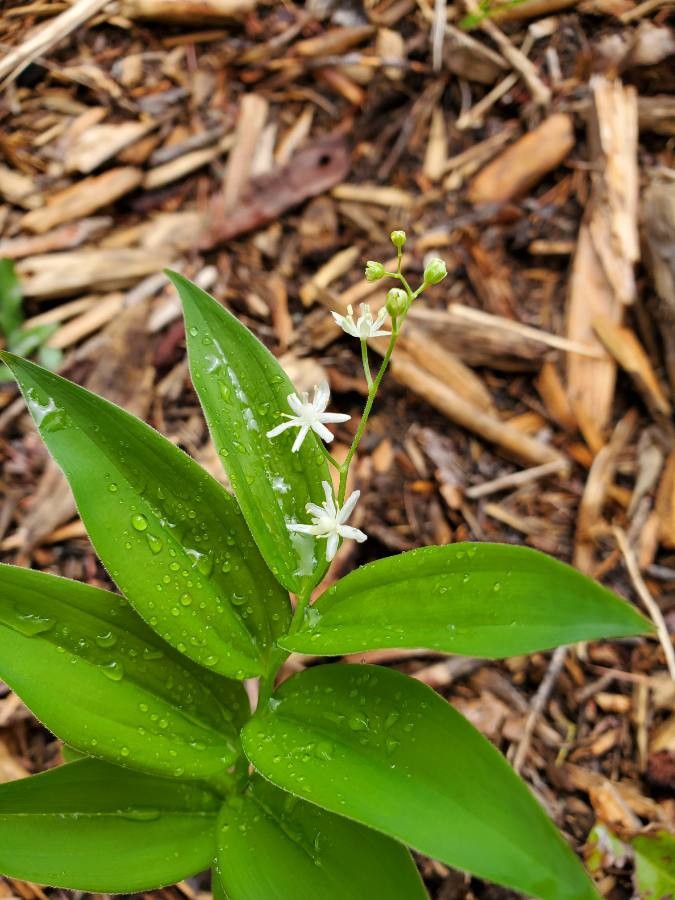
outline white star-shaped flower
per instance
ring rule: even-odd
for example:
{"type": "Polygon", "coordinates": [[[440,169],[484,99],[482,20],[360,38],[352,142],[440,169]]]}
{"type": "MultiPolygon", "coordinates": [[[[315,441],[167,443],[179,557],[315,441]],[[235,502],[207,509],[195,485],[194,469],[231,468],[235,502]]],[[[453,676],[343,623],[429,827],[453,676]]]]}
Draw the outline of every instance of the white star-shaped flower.
{"type": "Polygon", "coordinates": [[[355,527],[344,524],[353,511],[360,495],[360,491],[354,491],[349,497],[341,508],[335,503],[332,487],[328,481],[322,481],[326,501],[320,506],[311,502],[306,505],[306,510],[313,517],[313,524],[309,525],[293,523],[287,525],[288,531],[311,535],[318,538],[327,539],[326,552],[326,561],[332,561],[338,549],[340,538],[345,538],[355,540],[360,543],[367,540],[367,535],[355,527]]]}
{"type": "Polygon", "coordinates": [[[330,443],[333,439],[333,434],[325,427],[325,423],[340,423],[348,421],[352,416],[344,414],[325,412],[330,396],[329,384],[325,380],[319,386],[315,386],[313,399],[310,403],[308,392],[302,392],[299,398],[295,393],[290,394],[287,399],[289,406],[295,415],[281,414],[290,421],[281,424],[267,432],[267,437],[273,438],[290,428],[297,427],[299,431],[292,447],[292,452],[298,451],[310,429],[326,442],[330,443]]]}
{"type": "Polygon", "coordinates": [[[343,316],[334,311],[332,313],[334,320],[346,333],[358,338],[363,339],[391,335],[390,331],[380,329],[387,315],[387,309],[383,306],[374,320],[369,304],[360,304],[361,314],[355,323],[353,316],[353,309],[352,305],[347,306],[348,316],[343,316]]]}

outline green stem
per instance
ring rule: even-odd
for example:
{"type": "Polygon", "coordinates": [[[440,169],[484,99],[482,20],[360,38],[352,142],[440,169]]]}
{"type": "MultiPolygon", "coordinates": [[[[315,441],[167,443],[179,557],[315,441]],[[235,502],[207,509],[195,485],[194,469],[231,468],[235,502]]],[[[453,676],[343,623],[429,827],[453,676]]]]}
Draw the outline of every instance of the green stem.
{"type": "Polygon", "coordinates": [[[392,332],[387,350],[379,370],[370,387],[362,418],[345,460],[340,468],[340,478],[337,502],[340,507],[344,504],[349,467],[363,436],[375,399],[380,384],[387,369],[399,334],[392,332]]]}
{"type": "Polygon", "coordinates": [[[276,646],[274,646],[270,655],[268,672],[259,679],[259,689],[257,709],[259,710],[266,706],[268,701],[271,696],[274,689],[276,677],[281,666],[288,656],[288,652],[276,646]]]}
{"type": "Polygon", "coordinates": [[[415,292],[413,292],[406,278],[399,272],[385,272],[385,275],[399,280],[412,300],[423,290],[424,284],[415,292]]]}
{"type": "Polygon", "coordinates": [[[322,453],[328,462],[333,465],[336,469],[340,470],[341,464],[332,455],[321,441],[317,441],[317,445],[318,445],[322,453]]]}
{"type": "MultiPolygon", "coordinates": [[[[268,702],[273,692],[277,675],[281,667],[290,654],[278,646],[274,646],[270,655],[268,670],[266,674],[259,679],[258,709],[262,709],[268,702]]],[[[313,586],[309,585],[302,594],[298,595],[295,609],[288,629],[286,633],[288,635],[295,633],[303,622],[304,612],[310,600],[313,586]]]]}

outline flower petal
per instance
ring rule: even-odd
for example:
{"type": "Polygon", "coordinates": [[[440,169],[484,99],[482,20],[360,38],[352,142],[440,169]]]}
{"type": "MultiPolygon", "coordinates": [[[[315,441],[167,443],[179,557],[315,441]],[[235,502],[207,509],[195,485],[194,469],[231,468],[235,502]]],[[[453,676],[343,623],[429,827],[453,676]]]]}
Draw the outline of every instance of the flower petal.
{"type": "Polygon", "coordinates": [[[294,421],[287,421],[277,426],[266,433],[267,438],[272,438],[277,436],[289,428],[297,426],[294,421]]]}
{"type": "Polygon", "coordinates": [[[338,513],[337,518],[339,524],[345,523],[352,513],[360,496],[360,491],[357,490],[352,493],[338,513]]]}
{"type": "Polygon", "coordinates": [[[296,523],[287,523],[287,529],[292,532],[306,534],[314,536],[318,535],[317,534],[317,526],[313,525],[302,524],[296,523]]]}
{"type": "Polygon", "coordinates": [[[288,405],[293,411],[297,416],[301,415],[302,411],[302,402],[296,393],[291,393],[287,398],[288,405]]]}
{"type": "Polygon", "coordinates": [[[346,414],[334,413],[321,413],[317,418],[320,423],[340,423],[345,422],[351,419],[351,415],[346,414]]]}
{"type": "Polygon", "coordinates": [[[326,511],[323,507],[313,503],[307,503],[305,508],[308,513],[315,518],[319,518],[325,515],[326,511]]]}
{"type": "Polygon", "coordinates": [[[318,413],[323,413],[327,407],[330,397],[330,389],[327,381],[324,379],[314,390],[314,397],[312,403],[313,409],[318,413]]]}
{"type": "Polygon", "coordinates": [[[312,423],[311,428],[321,439],[327,443],[331,443],[334,438],[333,434],[321,423],[322,422],[317,420],[312,423]]]}
{"type": "Polygon", "coordinates": [[[292,452],[298,452],[309,430],[309,425],[303,424],[300,429],[292,447],[292,452]]]}
{"type": "Polygon", "coordinates": [[[322,481],[322,485],[325,497],[324,513],[332,518],[336,518],[337,512],[334,500],[332,484],[327,481],[322,481]]]}
{"type": "Polygon", "coordinates": [[[344,538],[354,540],[361,543],[367,540],[367,535],[357,528],[351,526],[339,525],[338,528],[338,533],[344,538]]]}
{"type": "Polygon", "coordinates": [[[335,556],[339,546],[339,537],[337,532],[332,532],[328,537],[327,541],[326,550],[326,560],[330,562],[335,556]]]}

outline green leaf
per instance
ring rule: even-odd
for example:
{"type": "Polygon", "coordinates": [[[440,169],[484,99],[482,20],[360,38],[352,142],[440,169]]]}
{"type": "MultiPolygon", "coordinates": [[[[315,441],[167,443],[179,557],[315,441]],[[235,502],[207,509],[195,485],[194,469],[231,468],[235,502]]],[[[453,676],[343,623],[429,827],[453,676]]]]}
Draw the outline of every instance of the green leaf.
{"type": "Polygon", "coordinates": [[[140,614],[163,638],[199,663],[225,675],[242,678],[264,673],[273,639],[285,629],[290,617],[289,599],[263,563],[234,501],[214,479],[153,429],[120,408],[45,369],[6,353],[1,356],[13,371],[45,443],[70,482],[79,511],[96,550],[118,585],[140,614]]]}
{"type": "Polygon", "coordinates": [[[137,892],[173,883],[208,866],[214,853],[216,815],[220,800],[197,786],[133,772],[87,758],[39,775],[0,785],[0,871],[7,876],[58,887],[98,893],[137,892]]]}
{"type": "Polygon", "coordinates": [[[662,900],[675,897],[675,835],[664,830],[635,837],[631,843],[635,853],[635,877],[636,895],[643,900],[662,900]]]}
{"type": "Polygon", "coordinates": [[[274,897],[302,900],[363,900],[367,898],[385,897],[390,900],[422,900],[427,896],[410,855],[403,846],[376,832],[303,801],[259,778],[254,778],[245,795],[233,797],[222,808],[218,824],[216,868],[225,896],[233,900],[261,900],[274,897]]]}
{"type": "Polygon", "coordinates": [[[274,574],[288,589],[297,593],[315,572],[313,583],[317,582],[326,565],[323,552],[316,558],[316,542],[309,536],[289,533],[286,523],[307,521],[305,506],[308,502],[323,503],[321,482],[329,479],[326,463],[312,432],[308,434],[298,453],[290,452],[295,433],[287,432],[271,440],[266,433],[282,421],[281,415],[289,411],[287,397],[296,390],[279,363],[251,332],[213,298],[179,274],[166,272],[179,292],[184,310],[190,371],[206,417],[212,437],[246,520],[263,556],[274,574]]]}
{"type": "Polygon", "coordinates": [[[24,319],[22,305],[22,295],[19,281],[16,275],[13,262],[9,259],[3,257],[0,261],[0,332],[6,339],[20,327],[24,319]]]}
{"type": "Polygon", "coordinates": [[[426,686],[395,671],[374,666],[326,665],[309,669],[283,683],[264,711],[256,715],[242,730],[243,749],[254,766],[273,783],[324,808],[381,831],[445,863],[546,900],[589,900],[598,896],[576,857],[540,806],[495,748],[443,699],[426,686]]]}
{"type": "Polygon", "coordinates": [[[9,348],[14,354],[21,356],[29,356],[43,344],[59,327],[55,324],[48,324],[35,326],[31,328],[21,328],[12,332],[8,342],[9,348]]]}
{"type": "Polygon", "coordinates": [[[186,778],[205,778],[222,774],[237,756],[238,729],[246,718],[248,703],[243,686],[197,667],[162,641],[140,618],[122,597],[72,581],[23,568],[0,565],[0,675],[22,698],[32,711],[62,740],[86,755],[160,774],[186,778]]]}
{"type": "Polygon", "coordinates": [[[61,750],[61,755],[65,763],[69,763],[81,760],[87,758],[86,755],[78,751],[66,744],[62,743],[61,750]]]}
{"type": "Polygon", "coordinates": [[[631,848],[626,844],[602,822],[597,822],[592,829],[588,836],[585,849],[586,868],[595,876],[602,876],[604,870],[619,867],[623,867],[631,856],[631,848]]]}
{"type": "Polygon", "coordinates": [[[423,548],[365,565],[335,583],[307,610],[300,631],[278,641],[286,650],[323,655],[338,655],[376,648],[429,648],[450,653],[495,658],[532,652],[578,641],[630,635],[652,631],[651,623],[618,597],[574,569],[540,552],[519,546],[484,543],[461,543],[447,546],[423,548]]]}

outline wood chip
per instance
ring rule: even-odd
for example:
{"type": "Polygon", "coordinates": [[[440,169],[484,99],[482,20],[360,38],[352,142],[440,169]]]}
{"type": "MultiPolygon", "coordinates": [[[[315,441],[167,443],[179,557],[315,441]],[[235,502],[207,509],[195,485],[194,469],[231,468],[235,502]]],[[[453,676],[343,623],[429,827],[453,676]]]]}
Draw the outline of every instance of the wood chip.
{"type": "Polygon", "coordinates": [[[122,14],[127,17],[191,25],[195,22],[219,22],[240,16],[252,10],[257,4],[257,0],[122,0],[122,14]]]}
{"type": "Polygon", "coordinates": [[[637,425],[637,413],[631,409],[618,423],[609,442],[597,454],[594,460],[587,479],[578,514],[573,563],[576,567],[591,576],[594,572],[594,530],[602,518],[602,509],[608,497],[608,493],[617,467],[619,456],[631,438],[637,425]]]}
{"type": "Polygon", "coordinates": [[[573,124],[570,116],[563,113],[556,113],[547,118],[539,127],[526,134],[504,151],[473,179],[468,190],[468,200],[474,204],[504,202],[520,196],[536,184],[548,173],[566,159],[574,144],[573,124]]]}
{"type": "Polygon", "coordinates": [[[675,549],[675,448],[669,455],[660,481],[656,498],[656,508],[659,519],[659,538],[662,544],[671,550],[675,549]]]}
{"type": "Polygon", "coordinates": [[[268,112],[268,102],[260,95],[252,93],[244,95],[241,101],[234,143],[229,158],[225,174],[222,203],[224,213],[230,212],[247,186],[251,175],[255,149],[264,128],[268,112]]]}
{"type": "Polygon", "coordinates": [[[126,286],[171,264],[172,254],[159,249],[152,255],[144,249],[125,249],[121,250],[87,250],[39,255],[22,260],[17,266],[17,273],[21,279],[24,296],[45,299],[71,295],[94,288],[104,290],[126,286]]]}
{"type": "Polygon", "coordinates": [[[23,227],[35,233],[42,234],[64,223],[87,216],[113,203],[118,199],[133,190],[141,183],[143,177],[141,170],[131,167],[122,167],[109,170],[102,174],[77,181],[64,190],[49,196],[45,207],[29,211],[21,221],[23,227]]]}
{"type": "Polygon", "coordinates": [[[186,176],[208,164],[222,154],[221,146],[216,146],[190,152],[151,169],[147,172],[143,180],[143,187],[147,190],[156,189],[186,176]]]}
{"type": "Polygon", "coordinates": [[[631,376],[653,414],[658,417],[670,416],[672,411],[671,405],[660,383],[644,349],[631,329],[615,325],[609,318],[598,318],[592,322],[594,330],[607,350],[624,370],[631,376]]]}
{"type": "Polygon", "coordinates": [[[88,174],[105,162],[114,157],[123,149],[136,142],[157,127],[157,123],[151,120],[145,121],[130,121],[118,123],[104,123],[88,127],[74,140],[67,147],[64,162],[64,168],[66,172],[78,171],[83,174],[88,174]]]}
{"type": "MultiPolygon", "coordinates": [[[[573,266],[567,312],[567,335],[572,339],[601,346],[593,331],[592,322],[601,318],[619,326],[622,322],[624,305],[631,302],[635,295],[633,267],[638,257],[637,220],[637,110],[635,90],[595,75],[591,82],[593,101],[590,113],[589,136],[593,161],[592,193],[584,222],[580,230],[573,266]]],[[[616,377],[616,365],[608,354],[604,360],[592,360],[570,355],[567,361],[567,376],[571,403],[583,407],[600,429],[606,425],[610,417],[616,377]]]]}
{"type": "Polygon", "coordinates": [[[375,204],[386,207],[405,209],[413,206],[413,196],[405,190],[391,186],[381,186],[374,184],[350,184],[344,183],[333,188],[332,196],[339,200],[353,201],[359,203],[375,204]]]}
{"type": "Polygon", "coordinates": [[[34,180],[0,163],[0,195],[10,202],[27,209],[35,209],[41,205],[43,201],[41,194],[36,191],[34,180]]]}

